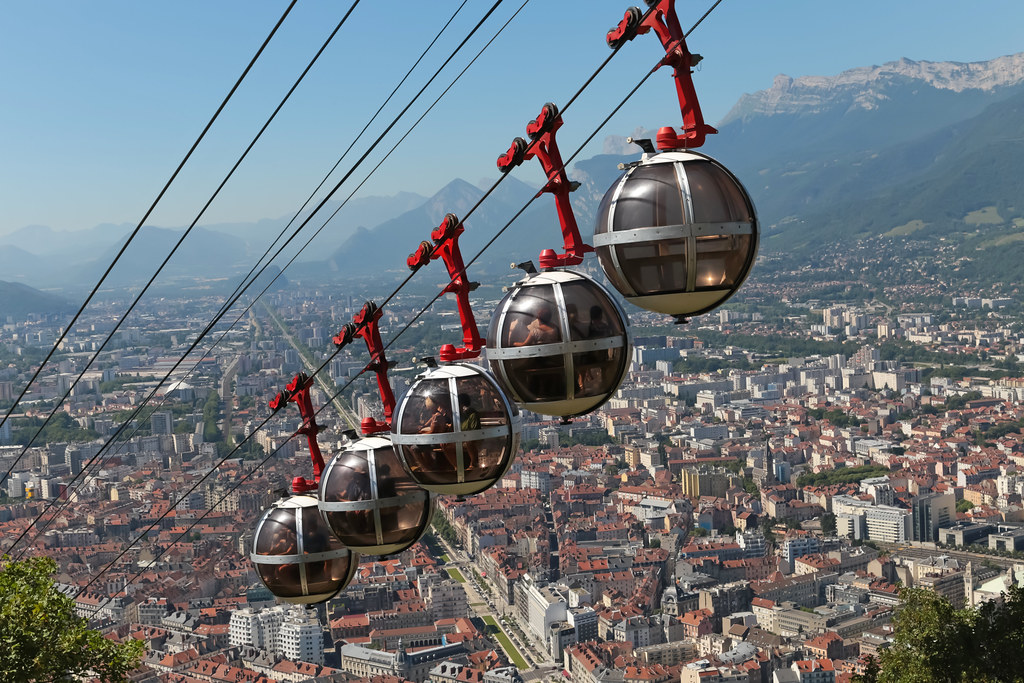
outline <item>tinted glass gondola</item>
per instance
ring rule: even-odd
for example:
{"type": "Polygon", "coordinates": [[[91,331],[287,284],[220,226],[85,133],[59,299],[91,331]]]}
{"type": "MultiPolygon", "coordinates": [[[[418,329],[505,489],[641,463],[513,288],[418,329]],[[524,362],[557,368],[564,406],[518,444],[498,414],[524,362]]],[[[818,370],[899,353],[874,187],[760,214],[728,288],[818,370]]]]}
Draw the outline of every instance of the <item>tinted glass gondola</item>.
{"type": "Polygon", "coordinates": [[[599,208],[593,244],[610,283],[632,303],[646,309],[675,316],[679,321],[717,308],[741,286],[755,261],[758,244],[758,226],[751,198],[735,176],[716,160],[693,151],[671,151],[644,155],[641,162],[628,169],[608,190],[599,208]]]}
{"type": "Polygon", "coordinates": [[[475,365],[454,363],[431,369],[419,376],[400,401],[393,424],[392,438],[404,466],[414,480],[425,489],[441,494],[470,495],[483,491],[495,484],[509,467],[518,449],[521,420],[518,408],[504,393],[490,374],[475,365]]]}
{"type": "Polygon", "coordinates": [[[409,547],[422,536],[430,522],[433,507],[430,494],[414,482],[403,468],[390,439],[371,435],[351,443],[328,463],[321,477],[319,489],[319,507],[331,530],[346,546],[362,554],[383,555],[399,552],[409,547]]]}
{"type": "Polygon", "coordinates": [[[326,601],[344,589],[353,576],[358,563],[358,556],[333,537],[319,512],[316,499],[307,495],[295,495],[281,500],[267,510],[256,526],[250,558],[261,581],[276,597],[287,602],[302,604],[313,604],[326,601]]]}
{"type": "Polygon", "coordinates": [[[551,270],[530,275],[510,289],[493,314],[486,339],[487,356],[492,372],[503,389],[522,407],[538,413],[567,417],[584,414],[603,404],[619,386],[628,368],[630,345],[625,313],[604,287],[582,274],[566,270],[551,270]]]}

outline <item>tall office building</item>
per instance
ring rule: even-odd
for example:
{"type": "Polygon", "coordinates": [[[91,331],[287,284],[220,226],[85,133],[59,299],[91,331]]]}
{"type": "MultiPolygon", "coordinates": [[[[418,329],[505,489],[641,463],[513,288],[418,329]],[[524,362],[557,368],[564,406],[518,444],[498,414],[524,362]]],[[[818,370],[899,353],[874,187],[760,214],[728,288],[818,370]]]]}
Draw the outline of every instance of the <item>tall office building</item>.
{"type": "Polygon", "coordinates": [[[912,503],[912,520],[913,540],[933,542],[938,541],[939,529],[952,525],[956,521],[955,508],[955,497],[953,492],[947,493],[935,493],[922,495],[915,498],[912,503]]]}

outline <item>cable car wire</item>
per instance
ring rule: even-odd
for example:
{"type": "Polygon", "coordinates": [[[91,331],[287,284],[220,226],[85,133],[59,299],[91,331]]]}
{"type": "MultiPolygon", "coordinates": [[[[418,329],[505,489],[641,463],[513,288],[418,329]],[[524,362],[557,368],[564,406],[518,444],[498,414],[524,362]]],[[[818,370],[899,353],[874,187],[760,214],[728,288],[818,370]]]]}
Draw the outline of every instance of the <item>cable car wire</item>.
{"type": "MultiPolygon", "coordinates": [[[[311,193],[249,272],[243,279],[221,307],[214,319],[200,334],[197,343],[211,332],[214,326],[227,313],[237,300],[262,274],[280,252],[276,253],[261,269],[259,267],[263,260],[311,201],[373,122],[379,115],[446,30],[465,6],[469,0],[463,1],[435,36],[385,100],[337,161],[311,193]],[[252,276],[258,267],[259,272],[252,276]]],[[[204,358],[209,355],[261,297],[304,249],[308,246],[312,239],[311,237],[285,266],[281,268],[278,274],[248,305],[231,324],[203,353],[190,370],[186,372],[182,379],[189,377],[197,368],[204,358]]],[[[64,503],[54,514],[28,541],[30,546],[37,537],[45,531],[53,521],[63,513],[71,503],[73,496],[74,492],[68,494],[64,503]]],[[[94,469],[101,469],[110,459],[123,451],[124,447],[138,432],[143,425],[140,421],[130,435],[124,438],[117,449],[109,453],[94,469]]],[[[181,361],[173,366],[157,385],[157,391],[170,377],[173,373],[195,348],[195,344],[185,352],[181,361]]],[[[125,420],[129,423],[147,406],[155,392],[149,395],[125,420]]],[[[154,410],[159,410],[167,400],[170,394],[165,394],[154,410]]],[[[98,453],[83,468],[83,472],[93,466],[98,453]]],[[[353,195],[349,195],[328,221],[351,199],[353,195]]],[[[25,534],[21,535],[9,549],[13,549],[25,534]]],[[[43,511],[43,515],[52,508],[52,504],[43,511]]],[[[355,189],[361,188],[369,176],[355,189]]],[[[381,165],[379,164],[371,171],[371,175],[381,165]]],[[[81,489],[85,485],[84,480],[77,490],[81,489]]],[[[112,437],[117,438],[121,430],[112,437]]],[[[74,483],[77,477],[70,482],[69,486],[74,483]]],[[[403,137],[392,149],[402,142],[403,137]]],[[[324,225],[314,235],[319,234],[324,225]]],[[[435,100],[431,107],[438,102],[435,100]]],[[[487,43],[493,42],[494,38],[487,43]]]]}
{"type": "MultiPolygon", "coordinates": [[[[504,0],[497,0],[488,11],[484,16],[474,27],[470,32],[460,43],[455,49],[452,53],[445,61],[437,70],[431,78],[417,93],[414,97],[399,114],[391,123],[383,133],[374,141],[370,147],[355,164],[335,186],[327,196],[323,198],[323,199],[311,213],[298,227],[288,239],[281,246],[275,254],[273,258],[264,265],[264,269],[270,265],[274,258],[281,253],[281,252],[317,214],[330,199],[338,190],[347,179],[351,177],[354,172],[359,166],[369,155],[372,151],[382,140],[386,135],[398,122],[401,118],[411,107],[419,97],[429,86],[458,53],[475,33],[483,24],[504,0]]],[[[178,360],[175,364],[168,372],[165,376],[150,393],[146,398],[128,417],[125,421],[97,453],[93,457],[89,462],[77,476],[71,481],[72,485],[76,479],[77,480],[79,476],[86,471],[87,468],[91,466],[102,453],[109,449],[110,446],[117,437],[121,434],[124,429],[141,411],[142,407],[148,403],[163,384],[170,376],[180,365],[195,348],[204,337],[211,331],[213,327],[230,308],[234,303],[241,295],[243,290],[239,292],[227,306],[222,307],[222,311],[209,323],[203,331],[192,344],[182,357],[178,360]]],[[[54,503],[52,501],[51,504],[41,512],[39,516],[37,516],[15,541],[15,543],[7,550],[13,549],[25,536],[30,529],[41,519],[42,515],[46,513],[50,509],[51,509],[54,503]]],[[[493,42],[496,38],[519,12],[530,0],[525,0],[522,6],[516,12],[498,31],[478,54],[474,58],[474,60],[479,57],[483,50],[493,42]]],[[[257,297],[258,298],[269,289],[269,288],[283,272],[283,270],[278,273],[278,274],[264,289],[257,297]]],[[[464,69],[456,78],[453,82],[444,92],[446,93],[454,84],[463,73],[465,73],[466,69],[464,69]]],[[[104,343],[104,345],[108,342],[117,328],[117,326],[111,333],[111,334],[104,343]]],[[[299,255],[296,253],[289,262],[289,265],[299,255]]],[[[437,98],[431,106],[432,107],[438,102],[440,98],[437,98]]],[[[307,246],[312,239],[312,238],[303,246],[303,250],[307,246]]],[[[326,221],[320,228],[317,233],[325,227],[326,221]]],[[[354,194],[353,192],[345,201],[347,202],[354,194]]],[[[333,217],[341,207],[339,207],[334,213],[331,217],[333,217]]],[[[261,275],[263,271],[262,269],[254,280],[258,278],[260,273],[261,275]]],[[[99,352],[97,350],[97,355],[93,357],[93,361],[98,356],[99,352]]],[[[423,116],[421,116],[419,120],[416,122],[417,124],[422,120],[423,116]]],[[[22,556],[27,550],[27,548],[22,550],[22,556]]],[[[39,431],[36,435],[36,438],[41,431],[43,427],[41,427],[39,431]]],[[[221,187],[222,188],[224,183],[223,182],[218,189],[218,193],[221,187]]],[[[57,516],[56,514],[51,517],[51,521],[57,516]]],[[[394,145],[389,152],[389,154],[394,150],[394,145]]],[[[217,467],[225,461],[223,460],[219,463],[218,463],[217,467]]],[[[133,307],[138,302],[137,298],[134,304],[133,302],[133,307]]],[[[38,537],[39,533],[32,537],[34,538],[38,537]]],[[[22,453],[23,456],[26,451],[27,453],[27,448],[22,453]]],[[[255,303],[255,299],[250,305],[250,306],[255,303]]],[[[139,296],[145,292],[145,288],[139,296]]],[[[102,345],[99,351],[102,351],[102,345]]],[[[356,0],[356,4],[358,4],[358,0],[356,0]]],[[[407,282],[409,278],[407,278],[405,282],[407,282]]],[[[264,129],[265,131],[266,125],[265,124],[264,129]]],[[[367,181],[365,178],[363,182],[367,181]]],[[[70,388],[68,393],[70,395],[70,388]]],[[[289,94],[290,96],[291,92],[290,90],[289,94]]],[[[280,107],[279,105],[278,109],[279,111],[280,107]]],[[[207,206],[208,208],[209,204],[208,202],[207,206]]],[[[152,281],[151,279],[150,283],[151,285],[152,281]]],[[[131,309],[130,307],[129,311],[130,313],[131,309]]],[[[210,201],[212,202],[212,197],[210,201]]],[[[181,243],[179,240],[179,245],[181,243]]],[[[169,255],[168,259],[171,257],[169,255]]],[[[124,319],[122,316],[122,321],[124,319]]],[[[65,400],[67,397],[65,395],[65,400]]],[[[35,437],[33,437],[34,442],[35,437]]],[[[466,68],[468,69],[468,65],[466,68]]],[[[404,140],[404,136],[402,139],[404,140]]],[[[81,374],[79,378],[81,378],[81,374]]],[[[307,69],[308,72],[308,66],[307,69]]],[[[294,85],[293,88],[294,91],[294,85]]],[[[166,259],[165,262],[166,265],[166,259]]],[[[45,422],[44,425],[45,428],[45,422]]]]}
{"type": "MultiPolygon", "coordinates": [[[[156,561],[187,534],[221,502],[229,495],[234,492],[282,448],[282,444],[263,459],[227,491],[223,494],[221,498],[211,506],[191,524],[174,540],[153,559],[156,561]]],[[[561,168],[565,168],[573,159],[577,157],[608,122],[626,103],[660,66],[659,63],[647,73],[627,94],[584,141],[564,162],[561,168]]],[[[467,269],[478,260],[483,253],[521,216],[537,197],[535,194],[466,264],[467,269]]],[[[155,528],[174,506],[170,508],[105,567],[79,591],[79,595],[84,592],[125,555],[131,547],[150,531],[155,528]]],[[[412,318],[401,329],[382,349],[381,353],[387,350],[446,292],[444,287],[412,318]]],[[[314,412],[314,416],[318,416],[334,399],[344,393],[359,376],[352,378],[314,412]]],[[[252,431],[225,459],[236,451],[260,429],[270,421],[271,415],[252,431]]],[[[313,376],[322,371],[341,350],[340,348],[333,353],[314,371],[313,376]]],[[[390,301],[410,278],[406,278],[403,282],[384,302],[390,301]]],[[[143,572],[140,571],[124,585],[134,582],[143,572]]],[[[192,492],[202,480],[201,478],[185,495],[192,492]]],[[[479,204],[479,203],[470,210],[470,214],[479,204]]],[[[592,76],[587,82],[587,85],[593,80],[592,76]]]]}
{"type": "MultiPolygon", "coordinates": [[[[100,346],[40,427],[28,442],[8,471],[8,476],[21,459],[46,427],[111,340],[188,236],[270,125],[340,30],[361,0],[355,0],[348,10],[314,55],[268,118],[206,202],[157,269],[126,310],[119,318],[100,346]]],[[[90,461],[90,465],[99,456],[141,410],[141,403],[122,426],[90,461]]],[[[211,323],[203,332],[193,345],[175,365],[171,372],[178,367],[212,327],[211,323]]],[[[160,382],[147,399],[151,398],[164,382],[160,382]]],[[[70,483],[74,483],[87,468],[83,469],[70,483]]],[[[52,503],[41,513],[43,514],[52,507],[52,503]]],[[[24,532],[18,539],[14,545],[24,537],[24,532]]]]}
{"type": "MultiPolygon", "coordinates": [[[[298,0],[292,0],[280,18],[272,29],[195,141],[156,197],[96,284],[58,338],[53,347],[43,360],[12,405],[0,421],[0,427],[6,422],[29,389],[80,317],[129,245],[141,229],[177,176],[212,126],[286,18],[298,0]]],[[[17,460],[0,480],[0,486],[11,475],[17,460]]]]}
{"type": "Polygon", "coordinates": [[[355,145],[362,137],[402,86],[436,43],[465,6],[469,0],[463,0],[447,21],[383,102],[316,187],[310,194],[277,236],[228,298],[230,301],[239,291],[239,287],[243,291],[249,287],[264,271],[278,254],[260,269],[260,265],[278,242],[310,203],[355,145]],[[258,267],[260,271],[253,277],[258,267]]]}
{"type": "MultiPolygon", "coordinates": [[[[640,88],[661,65],[660,63],[655,65],[602,121],[598,126],[584,141],[563,163],[561,167],[563,169],[582,152],[585,147],[640,88]]],[[[196,520],[166,548],[159,553],[155,559],[159,559],[171,547],[180,540],[219,503],[236,490],[256,471],[264,465],[271,457],[277,453],[284,444],[282,444],[245,475],[212,506],[207,510],[196,520]]],[[[139,536],[83,587],[76,595],[81,595],[120,559],[126,554],[129,549],[158,524],[178,503],[174,504],[153,523],[143,534],[139,536]]],[[[537,198],[536,194],[499,230],[497,234],[486,243],[466,264],[466,268],[475,263],[480,257],[512,224],[532,203],[537,198]]],[[[409,320],[406,324],[381,350],[382,354],[389,348],[446,292],[443,287],[416,316],[409,320]]],[[[314,416],[319,415],[334,399],[345,391],[357,378],[353,377],[347,383],[315,411],[314,416]]],[[[235,452],[259,430],[269,422],[272,414],[257,427],[221,461],[222,463],[235,452]]],[[[313,372],[314,376],[323,370],[340,351],[340,346],[313,372]]],[[[714,4],[684,36],[688,36],[711,12],[722,0],[717,0],[714,4]]],[[[395,297],[398,291],[411,279],[409,275],[394,292],[385,299],[385,304],[395,297]]],[[[194,490],[210,473],[209,471],[186,495],[194,490]]],[[[469,210],[470,214],[483,202],[483,198],[469,210]]],[[[138,572],[125,586],[141,576],[142,572],[138,572]]],[[[597,74],[588,79],[584,87],[590,83],[597,74]]],[[[602,69],[609,60],[606,59],[598,70],[602,69]]],[[[492,186],[491,191],[500,183],[500,179],[492,186]]],[[[613,55],[618,52],[620,45],[614,49],[613,55]]],[[[582,89],[569,102],[577,98],[582,89]]],[[[107,601],[113,598],[112,595],[107,601]]]]}

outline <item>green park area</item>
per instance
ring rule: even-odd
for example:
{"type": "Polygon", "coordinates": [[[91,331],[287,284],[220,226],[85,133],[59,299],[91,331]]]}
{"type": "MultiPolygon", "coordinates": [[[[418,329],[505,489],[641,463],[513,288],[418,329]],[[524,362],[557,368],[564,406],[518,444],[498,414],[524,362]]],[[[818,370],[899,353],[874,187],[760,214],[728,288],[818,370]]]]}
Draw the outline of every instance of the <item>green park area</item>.
{"type": "Polygon", "coordinates": [[[484,615],[483,619],[486,624],[495,628],[496,632],[495,634],[502,647],[508,655],[514,665],[522,671],[527,669],[528,665],[524,658],[516,648],[501,627],[493,617],[484,615]]]}
{"type": "Polygon", "coordinates": [[[465,583],[466,580],[459,570],[456,568],[449,568],[446,570],[453,579],[460,583],[465,583]]]}

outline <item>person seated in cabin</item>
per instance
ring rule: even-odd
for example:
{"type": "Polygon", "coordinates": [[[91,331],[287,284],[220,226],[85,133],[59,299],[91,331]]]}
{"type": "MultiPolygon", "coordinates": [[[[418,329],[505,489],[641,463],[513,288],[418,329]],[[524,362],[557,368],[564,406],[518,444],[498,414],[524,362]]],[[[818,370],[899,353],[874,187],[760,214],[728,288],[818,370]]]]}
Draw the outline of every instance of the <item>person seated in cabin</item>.
{"type": "MultiPolygon", "coordinates": [[[[468,393],[460,393],[458,397],[460,417],[460,430],[464,432],[477,430],[481,429],[480,415],[468,393]]],[[[466,458],[464,466],[467,471],[478,467],[479,462],[479,446],[476,440],[463,441],[463,451],[466,458]]]]}
{"type": "MultiPolygon", "coordinates": [[[[515,363],[523,366],[528,372],[525,382],[530,400],[549,400],[564,397],[565,390],[564,363],[562,355],[558,354],[551,357],[537,357],[515,363]]],[[[551,305],[543,301],[534,311],[534,320],[524,326],[519,319],[513,320],[510,329],[510,339],[519,340],[510,342],[512,346],[519,347],[557,343],[561,341],[561,332],[553,323],[554,317],[551,305]]]]}
{"type": "MultiPolygon", "coordinates": [[[[419,432],[424,434],[449,433],[453,432],[451,409],[446,405],[447,401],[426,395],[424,401],[425,411],[427,415],[426,419],[419,432]]],[[[456,466],[456,461],[454,444],[436,444],[429,448],[435,460],[432,467],[425,467],[429,472],[446,471],[438,464],[447,464],[447,471],[455,472],[456,466]]]]}

